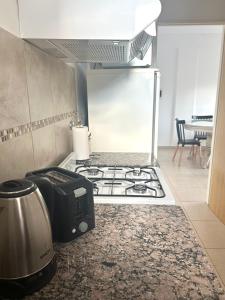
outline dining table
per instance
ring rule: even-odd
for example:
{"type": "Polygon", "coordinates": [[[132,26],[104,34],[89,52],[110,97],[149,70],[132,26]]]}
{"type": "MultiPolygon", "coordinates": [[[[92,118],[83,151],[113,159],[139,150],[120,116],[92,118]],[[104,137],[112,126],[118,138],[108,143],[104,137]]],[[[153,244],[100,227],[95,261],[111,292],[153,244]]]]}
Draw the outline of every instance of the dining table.
{"type": "Polygon", "coordinates": [[[210,162],[211,158],[211,148],[213,131],[214,125],[212,121],[207,121],[191,120],[193,121],[186,122],[184,125],[184,129],[187,130],[191,131],[196,132],[206,133],[206,143],[205,147],[206,149],[207,157],[206,161],[202,164],[202,167],[205,168],[209,167],[210,162]]]}

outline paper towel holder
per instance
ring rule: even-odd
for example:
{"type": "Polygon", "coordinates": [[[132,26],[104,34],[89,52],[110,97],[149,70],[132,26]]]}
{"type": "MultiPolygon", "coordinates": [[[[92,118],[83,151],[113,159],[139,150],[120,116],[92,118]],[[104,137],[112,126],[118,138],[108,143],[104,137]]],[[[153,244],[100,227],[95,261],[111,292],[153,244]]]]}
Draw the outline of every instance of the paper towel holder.
{"type": "Polygon", "coordinates": [[[74,126],[75,128],[76,123],[75,125],[75,121],[71,120],[69,123],[69,127],[71,131],[74,126]]]}

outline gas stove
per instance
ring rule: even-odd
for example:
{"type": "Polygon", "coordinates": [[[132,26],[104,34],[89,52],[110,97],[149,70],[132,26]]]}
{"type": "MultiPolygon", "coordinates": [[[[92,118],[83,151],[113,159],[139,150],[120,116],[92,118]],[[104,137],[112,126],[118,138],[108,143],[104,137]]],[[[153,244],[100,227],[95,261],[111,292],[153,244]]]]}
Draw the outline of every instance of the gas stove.
{"type": "Polygon", "coordinates": [[[73,154],[70,154],[59,166],[66,169],[84,176],[92,182],[93,186],[94,202],[97,203],[131,204],[145,204],[168,205],[174,205],[175,201],[171,192],[165,180],[161,170],[157,167],[153,167],[148,165],[144,166],[122,166],[116,165],[112,166],[104,165],[92,165],[90,161],[84,162],[82,164],[78,164],[73,154]]]}
{"type": "Polygon", "coordinates": [[[119,196],[140,197],[144,197],[161,198],[165,197],[165,193],[155,170],[149,166],[139,167],[115,166],[114,167],[108,166],[87,166],[84,165],[76,167],[75,172],[80,174],[86,177],[93,183],[93,187],[94,195],[101,196],[119,196]]]}

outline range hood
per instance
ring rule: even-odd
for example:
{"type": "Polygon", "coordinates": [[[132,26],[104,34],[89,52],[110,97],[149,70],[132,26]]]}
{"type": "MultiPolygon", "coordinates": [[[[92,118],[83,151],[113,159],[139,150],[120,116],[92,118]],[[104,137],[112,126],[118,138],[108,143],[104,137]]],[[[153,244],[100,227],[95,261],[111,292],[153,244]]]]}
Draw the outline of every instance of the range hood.
{"type": "Polygon", "coordinates": [[[159,0],[37,0],[18,0],[20,23],[20,29],[21,37],[46,52],[67,62],[83,62],[106,63],[127,63],[136,57],[142,59],[150,46],[155,32],[155,21],[158,17],[161,11],[161,4],[159,0]]]}

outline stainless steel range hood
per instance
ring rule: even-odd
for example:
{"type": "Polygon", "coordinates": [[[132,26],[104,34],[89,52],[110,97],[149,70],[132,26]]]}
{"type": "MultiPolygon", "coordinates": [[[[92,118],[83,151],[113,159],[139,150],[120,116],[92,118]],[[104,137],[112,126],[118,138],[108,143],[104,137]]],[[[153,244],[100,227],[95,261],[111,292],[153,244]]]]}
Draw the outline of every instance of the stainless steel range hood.
{"type": "Polygon", "coordinates": [[[19,6],[20,23],[21,37],[48,53],[69,62],[125,63],[127,63],[136,57],[142,59],[150,46],[154,35],[155,21],[158,17],[161,11],[161,4],[159,0],[72,0],[18,0],[19,6]]]}

